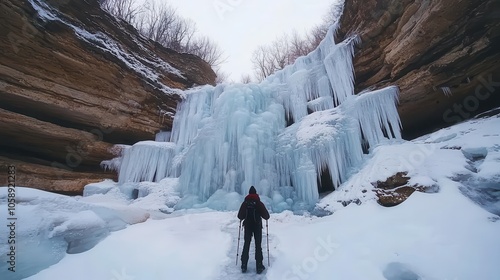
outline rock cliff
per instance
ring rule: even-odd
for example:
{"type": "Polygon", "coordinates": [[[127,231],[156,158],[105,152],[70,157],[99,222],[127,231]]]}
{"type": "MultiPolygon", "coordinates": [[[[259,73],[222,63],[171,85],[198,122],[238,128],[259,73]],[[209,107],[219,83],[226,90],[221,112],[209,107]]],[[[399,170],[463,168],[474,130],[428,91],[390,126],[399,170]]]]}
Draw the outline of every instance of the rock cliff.
{"type": "MultiPolygon", "coordinates": [[[[194,55],[176,53],[140,36],[130,25],[118,20],[101,10],[96,0],[81,1],[77,0],[5,0],[0,2],[0,147],[0,170],[6,170],[7,165],[12,164],[17,167],[16,184],[59,192],[79,193],[87,183],[115,177],[114,173],[102,171],[99,165],[101,161],[115,157],[111,148],[114,144],[131,144],[141,140],[154,139],[155,133],[163,129],[169,129],[182,90],[193,86],[214,83],[215,74],[207,63],[194,55]]],[[[6,171],[0,174],[0,185],[7,184],[6,171]]]]}
{"type": "Polygon", "coordinates": [[[500,1],[495,0],[437,1],[403,0],[399,1],[381,0],[346,0],[338,34],[339,40],[355,34],[360,36],[361,42],[357,47],[354,62],[356,78],[356,87],[358,91],[371,87],[380,87],[388,85],[398,85],[401,91],[399,111],[402,120],[404,137],[408,139],[431,131],[437,128],[448,126],[472,117],[477,114],[500,105],[500,1]]]}
{"type": "MultiPolygon", "coordinates": [[[[141,140],[153,139],[156,132],[171,127],[172,118],[181,94],[180,90],[197,85],[214,83],[215,75],[210,66],[197,57],[172,51],[142,37],[129,25],[114,18],[101,10],[96,0],[5,0],[0,3],[0,121],[0,171],[10,164],[17,166],[16,184],[61,192],[80,192],[85,184],[107,178],[114,178],[115,174],[101,171],[99,162],[115,157],[111,148],[115,144],[131,144],[141,140]]],[[[397,84],[401,90],[399,111],[402,120],[404,137],[408,139],[459,122],[500,104],[500,2],[496,0],[432,1],[346,0],[345,6],[337,35],[339,40],[355,35],[359,36],[361,42],[357,45],[354,63],[357,91],[397,84]]],[[[0,182],[6,182],[6,172],[1,172],[0,182]]]]}
{"type": "MultiPolygon", "coordinates": [[[[432,1],[403,0],[399,1],[379,0],[346,0],[337,40],[358,35],[361,42],[355,48],[354,69],[356,77],[356,91],[396,84],[400,89],[400,98],[399,111],[403,128],[403,138],[410,139],[440,128],[449,126],[473,117],[500,105],[500,2],[496,0],[432,1]]],[[[393,206],[402,202],[415,191],[436,192],[440,186],[429,188],[407,185],[409,178],[398,172],[384,182],[373,182],[379,203],[385,206],[393,206]]]]}

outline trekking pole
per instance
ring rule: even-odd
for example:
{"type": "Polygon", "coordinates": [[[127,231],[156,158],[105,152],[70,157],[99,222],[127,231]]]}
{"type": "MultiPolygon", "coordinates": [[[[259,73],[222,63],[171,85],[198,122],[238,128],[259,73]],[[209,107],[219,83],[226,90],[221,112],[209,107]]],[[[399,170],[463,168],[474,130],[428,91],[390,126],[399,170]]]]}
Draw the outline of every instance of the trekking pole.
{"type": "Polygon", "coordinates": [[[269,240],[268,225],[268,220],[266,220],[266,225],[267,241],[267,245],[268,261],[268,266],[270,266],[269,248],[269,240]]]}
{"type": "Polygon", "coordinates": [[[240,219],[238,233],[237,254],[236,261],[236,265],[238,264],[239,250],[240,235],[241,231],[241,221],[240,219]]]}

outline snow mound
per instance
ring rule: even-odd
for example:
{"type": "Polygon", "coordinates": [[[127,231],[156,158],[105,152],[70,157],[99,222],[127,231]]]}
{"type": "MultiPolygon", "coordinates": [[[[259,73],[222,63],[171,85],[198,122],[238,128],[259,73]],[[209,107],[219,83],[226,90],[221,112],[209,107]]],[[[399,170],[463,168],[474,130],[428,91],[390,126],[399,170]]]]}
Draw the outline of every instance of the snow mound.
{"type": "MultiPolygon", "coordinates": [[[[16,230],[16,253],[18,257],[16,263],[16,277],[24,277],[35,273],[59,261],[67,254],[81,253],[92,248],[113,231],[123,229],[130,225],[146,221],[150,215],[147,211],[136,207],[132,208],[125,205],[123,197],[116,196],[114,200],[109,199],[110,195],[105,198],[108,203],[96,203],[86,202],[80,197],[69,197],[29,188],[16,187],[16,214],[18,218],[16,230]]],[[[7,270],[7,254],[9,246],[6,239],[0,239],[0,269],[7,270]]],[[[0,187],[0,207],[7,209],[7,187],[0,187]]],[[[8,236],[8,227],[0,227],[1,236],[8,236]]],[[[110,181],[103,183],[109,187],[110,181]]],[[[103,196],[103,194],[95,194],[94,196],[103,196]]]]}

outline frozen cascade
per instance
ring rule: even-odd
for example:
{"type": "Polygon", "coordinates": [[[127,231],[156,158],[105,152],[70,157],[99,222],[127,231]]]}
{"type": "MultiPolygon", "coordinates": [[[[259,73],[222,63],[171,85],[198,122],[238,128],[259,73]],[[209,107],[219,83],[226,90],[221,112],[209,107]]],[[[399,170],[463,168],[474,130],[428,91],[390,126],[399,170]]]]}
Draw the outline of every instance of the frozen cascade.
{"type": "MultiPolygon", "coordinates": [[[[130,182],[139,182],[143,181],[158,182],[162,179],[171,175],[170,172],[173,158],[175,154],[175,144],[171,142],[142,141],[124,149],[122,155],[122,160],[118,170],[119,176],[118,180],[119,184],[122,184],[130,182]]],[[[112,170],[116,166],[111,167],[112,170]]]]}
{"type": "Polygon", "coordinates": [[[397,110],[392,109],[396,107],[389,104],[393,103],[395,106],[398,99],[399,91],[397,87],[393,86],[371,92],[367,92],[359,95],[354,105],[354,113],[359,121],[364,136],[370,147],[374,147],[385,138],[384,133],[385,132],[388,138],[392,138],[401,139],[401,122],[397,110]]]}
{"type": "Polygon", "coordinates": [[[348,179],[352,168],[361,165],[363,152],[362,145],[363,136],[372,148],[386,138],[401,138],[400,129],[400,123],[395,104],[398,92],[397,87],[388,87],[381,90],[370,92],[357,96],[350,96],[346,101],[336,108],[312,113],[284,130],[278,137],[278,152],[277,156],[280,179],[279,185],[293,185],[300,199],[310,205],[315,203],[319,197],[316,179],[325,169],[329,172],[335,188],[348,179]],[[384,136],[384,131],[395,131],[384,136]],[[310,174],[315,174],[311,178],[310,174]]]}
{"type": "Polygon", "coordinates": [[[212,206],[216,208],[233,207],[215,200],[235,198],[234,194],[245,195],[251,185],[255,185],[264,200],[273,211],[311,209],[318,200],[321,187],[320,177],[323,172],[328,171],[335,187],[348,179],[363,162],[363,145],[375,146],[386,138],[400,138],[400,122],[396,107],[398,99],[398,90],[395,86],[354,96],[353,49],[358,40],[356,36],[337,44],[333,40],[336,27],[332,25],[327,36],[315,51],[277,72],[258,84],[220,84],[216,86],[202,86],[185,92],[183,102],[179,104],[175,115],[169,142],[140,142],[125,151],[119,171],[119,182],[158,181],[166,177],[179,177],[179,191],[185,199],[178,203],[177,208],[212,206]]]}
{"type": "Polygon", "coordinates": [[[166,142],[170,141],[171,132],[169,131],[161,131],[157,133],[155,137],[155,141],[162,142],[166,142]]]}
{"type": "MultiPolygon", "coordinates": [[[[271,185],[276,185],[275,156],[275,137],[286,126],[284,108],[274,100],[272,91],[267,91],[256,85],[240,85],[236,84],[227,86],[214,103],[211,98],[187,97],[199,103],[194,105],[189,102],[180,104],[179,113],[191,116],[185,111],[193,112],[195,117],[193,122],[185,122],[182,118],[174,120],[173,137],[178,137],[179,148],[187,151],[182,153],[180,183],[185,194],[194,194],[199,195],[202,201],[208,199],[215,191],[223,186],[229,192],[235,192],[243,193],[251,185],[265,185],[265,180],[271,185]],[[181,128],[177,127],[178,121],[187,126],[185,131],[181,128]]],[[[193,94],[203,96],[213,96],[213,87],[205,87],[202,91],[193,94]]]]}

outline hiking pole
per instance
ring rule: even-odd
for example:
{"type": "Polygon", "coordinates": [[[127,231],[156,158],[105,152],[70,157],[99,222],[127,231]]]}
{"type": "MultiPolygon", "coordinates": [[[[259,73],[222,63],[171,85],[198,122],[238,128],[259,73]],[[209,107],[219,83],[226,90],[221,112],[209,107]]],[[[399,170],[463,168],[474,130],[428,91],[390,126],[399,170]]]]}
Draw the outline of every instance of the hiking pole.
{"type": "Polygon", "coordinates": [[[240,219],[238,233],[237,254],[236,261],[236,265],[238,264],[239,250],[240,235],[241,233],[241,221],[240,219]]]}
{"type": "Polygon", "coordinates": [[[267,241],[267,245],[268,261],[268,266],[270,266],[269,248],[269,240],[268,225],[268,220],[266,220],[266,225],[267,241]]]}

